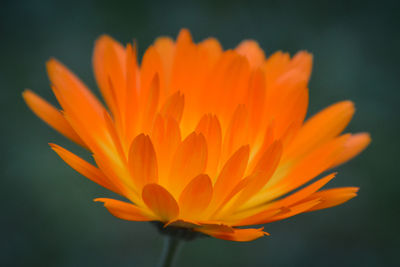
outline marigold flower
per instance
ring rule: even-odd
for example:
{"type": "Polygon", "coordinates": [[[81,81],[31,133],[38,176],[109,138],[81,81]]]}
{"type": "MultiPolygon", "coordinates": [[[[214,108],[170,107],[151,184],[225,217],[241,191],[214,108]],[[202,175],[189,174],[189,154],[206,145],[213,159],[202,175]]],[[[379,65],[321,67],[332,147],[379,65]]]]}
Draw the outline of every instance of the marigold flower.
{"type": "Polygon", "coordinates": [[[187,30],[182,30],[176,41],[166,37],[159,38],[146,51],[139,65],[135,44],[124,47],[109,36],[102,36],[96,41],[93,57],[94,73],[108,110],[75,75],[54,58],[47,61],[47,69],[53,92],[62,108],[62,112],[28,89],[23,94],[25,101],[35,114],[56,130],[91,152],[97,167],[55,144],[51,144],[52,149],[71,167],[94,182],[124,197],[127,201],[105,198],[97,198],[113,215],[124,220],[139,221],[160,221],[166,225],[186,228],[222,239],[237,241],[250,241],[266,235],[262,228],[240,228],[280,220],[302,213],[336,206],[356,196],[357,187],[348,187],[319,190],[334,177],[334,172],[314,181],[316,177],[359,154],[371,142],[368,133],[341,134],[353,116],[354,108],[352,101],[344,101],[332,105],[305,121],[308,102],[308,83],[312,66],[312,56],[303,50],[291,58],[288,53],[277,52],[267,57],[255,41],[243,41],[236,49],[224,51],[216,39],[210,38],[196,44],[187,30]]]}

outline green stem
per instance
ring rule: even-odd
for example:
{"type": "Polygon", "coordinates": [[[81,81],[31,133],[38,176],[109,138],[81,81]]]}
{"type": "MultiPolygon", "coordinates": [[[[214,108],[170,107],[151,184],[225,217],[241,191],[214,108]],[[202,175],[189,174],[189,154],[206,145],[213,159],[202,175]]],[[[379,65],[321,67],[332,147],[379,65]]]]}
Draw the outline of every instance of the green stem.
{"type": "Polygon", "coordinates": [[[162,253],[161,260],[159,266],[162,267],[172,267],[174,263],[177,254],[179,250],[180,244],[180,239],[172,236],[166,236],[162,253]]]}

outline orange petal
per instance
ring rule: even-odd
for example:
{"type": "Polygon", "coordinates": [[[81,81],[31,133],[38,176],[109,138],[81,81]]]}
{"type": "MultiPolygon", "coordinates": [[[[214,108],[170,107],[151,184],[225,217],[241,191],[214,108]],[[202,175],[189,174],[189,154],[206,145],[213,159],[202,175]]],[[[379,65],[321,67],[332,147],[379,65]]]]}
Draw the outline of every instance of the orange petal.
{"type": "Polygon", "coordinates": [[[298,71],[284,71],[277,79],[267,90],[267,97],[265,105],[266,109],[266,115],[267,121],[273,119],[275,122],[275,133],[279,139],[287,128],[294,122],[300,121],[302,124],[306,112],[308,101],[308,95],[307,82],[298,71]]]}
{"type": "Polygon", "coordinates": [[[266,209],[254,215],[252,215],[243,219],[241,219],[237,222],[234,222],[234,225],[239,226],[247,226],[254,225],[263,224],[263,222],[268,220],[272,217],[278,214],[282,213],[282,209],[266,209]]]}
{"type": "Polygon", "coordinates": [[[263,231],[263,227],[258,229],[245,229],[231,228],[230,227],[231,231],[227,231],[226,226],[224,226],[214,225],[216,226],[196,228],[193,230],[198,231],[216,238],[225,240],[241,242],[245,242],[254,240],[262,237],[269,234],[263,231]]]}
{"type": "MultiPolygon", "coordinates": [[[[94,138],[101,139],[101,141],[105,142],[107,138],[107,134],[105,129],[104,114],[104,108],[98,100],[80,80],[62,64],[54,59],[52,59],[47,62],[47,68],[49,77],[53,85],[52,89],[65,112],[72,119],[76,121],[85,121],[85,128],[90,128],[90,135],[94,138]]],[[[81,136],[80,132],[82,127],[79,128],[73,127],[76,132],[81,136]]]]}
{"type": "Polygon", "coordinates": [[[144,132],[149,131],[153,125],[153,120],[155,116],[157,109],[159,101],[160,91],[160,81],[157,73],[153,78],[152,82],[148,90],[143,90],[140,98],[141,108],[140,106],[141,116],[141,122],[144,132]]]}
{"type": "Polygon", "coordinates": [[[278,182],[278,180],[274,180],[275,184],[269,188],[271,194],[280,191],[280,195],[284,194],[306,183],[326,170],[331,167],[349,136],[348,134],[336,138],[312,152],[306,157],[302,160],[296,165],[292,167],[288,175],[278,182]]]}
{"type": "Polygon", "coordinates": [[[170,117],[174,119],[179,124],[181,120],[183,112],[184,106],[184,95],[182,94],[178,91],[169,97],[166,101],[161,109],[161,114],[166,118],[170,117]]]}
{"type": "Polygon", "coordinates": [[[30,90],[25,90],[23,93],[23,97],[26,103],[33,112],[41,119],[57,131],[78,144],[84,147],[87,147],[84,143],[61,113],[61,112],[39,96],[30,90]]]}
{"type": "Polygon", "coordinates": [[[99,169],[67,150],[55,144],[50,144],[51,148],[69,165],[75,170],[79,173],[96,183],[118,194],[121,194],[120,190],[113,184],[108,179],[99,169]]]}
{"type": "Polygon", "coordinates": [[[165,99],[168,94],[166,86],[166,77],[160,55],[154,47],[150,46],[145,52],[143,56],[140,68],[140,95],[141,95],[139,103],[147,100],[147,97],[154,81],[154,77],[158,75],[160,102],[164,103],[165,99]]]}
{"type": "Polygon", "coordinates": [[[142,197],[144,202],[148,207],[151,210],[158,216],[161,221],[169,221],[174,219],[178,216],[179,212],[179,208],[177,203],[173,196],[163,187],[157,184],[148,184],[144,186],[142,193],[142,197]]]}
{"type": "MultiPolygon", "coordinates": [[[[111,118],[107,111],[104,110],[103,114],[106,127],[108,134],[111,140],[116,153],[119,157],[122,162],[126,163],[127,157],[126,159],[125,153],[126,155],[127,151],[124,151],[125,146],[123,148],[122,143],[119,135],[117,131],[116,126],[114,122],[111,118]]],[[[113,155],[114,158],[117,159],[116,155],[113,155]]]]}
{"type": "Polygon", "coordinates": [[[139,134],[133,141],[130,148],[129,153],[128,162],[131,174],[134,182],[140,191],[143,187],[143,186],[149,183],[156,183],[158,180],[158,171],[156,154],[149,136],[143,134],[139,134]]]}
{"type": "Polygon", "coordinates": [[[249,176],[244,178],[237,182],[237,183],[230,192],[227,193],[223,199],[223,200],[218,203],[217,203],[215,197],[213,203],[211,203],[215,205],[210,205],[211,209],[207,210],[209,215],[210,213],[212,218],[218,218],[225,217],[227,212],[226,210],[230,211],[230,210],[235,208],[236,206],[233,205],[231,200],[236,198],[239,193],[240,192],[245,188],[246,188],[251,181],[253,177],[249,176]]]}
{"type": "Polygon", "coordinates": [[[246,107],[243,105],[239,105],[236,109],[232,117],[224,138],[223,145],[222,156],[221,160],[223,162],[235,151],[242,145],[247,143],[248,131],[248,113],[246,107]]]}
{"type": "Polygon", "coordinates": [[[136,131],[138,116],[139,109],[138,96],[138,79],[139,81],[138,73],[138,69],[136,45],[132,47],[129,43],[126,48],[126,101],[125,105],[126,109],[125,114],[126,114],[125,121],[125,137],[126,145],[129,145],[136,131]]]}
{"type": "MultiPolygon", "coordinates": [[[[124,47],[119,43],[107,35],[103,35],[96,41],[93,56],[93,64],[96,80],[107,104],[113,112],[114,117],[124,113],[126,92],[126,77],[125,73],[126,59],[126,53],[124,47]]],[[[119,121],[122,118],[118,118],[119,121]]]]}
{"type": "MultiPolygon", "coordinates": [[[[170,38],[166,37],[160,37],[159,39],[158,37],[154,43],[154,46],[160,56],[161,62],[162,62],[165,73],[166,80],[166,84],[170,85],[170,81],[172,70],[173,62],[175,51],[175,45],[174,41],[170,38]]],[[[170,92],[164,92],[167,94],[170,92]]]]}
{"type": "Polygon", "coordinates": [[[187,137],[183,141],[179,146],[173,157],[167,188],[171,191],[173,195],[178,196],[181,191],[188,183],[191,179],[199,174],[203,173],[205,169],[207,161],[207,144],[205,139],[203,135],[194,132],[187,137]]]}
{"type": "Polygon", "coordinates": [[[284,53],[280,51],[278,51],[271,55],[266,61],[264,65],[265,73],[269,74],[265,76],[266,80],[266,83],[268,87],[272,85],[280,75],[282,75],[290,62],[290,57],[288,53],[284,53]]]}
{"type": "Polygon", "coordinates": [[[233,208],[238,208],[249,199],[261,190],[271,177],[275,171],[279,163],[282,152],[282,146],[280,142],[276,140],[266,151],[256,166],[253,172],[252,178],[248,185],[242,191],[238,196],[233,205],[232,203],[233,208]]]}
{"type": "Polygon", "coordinates": [[[361,133],[353,135],[346,141],[344,145],[344,149],[343,150],[333,165],[333,167],[342,164],[347,161],[351,159],[360,153],[368,146],[371,141],[370,135],[367,133],[361,133]]]}
{"type": "Polygon", "coordinates": [[[252,73],[249,86],[247,98],[247,106],[249,110],[249,122],[250,138],[250,142],[253,143],[258,136],[260,132],[260,128],[264,125],[265,110],[265,105],[264,107],[265,99],[265,93],[266,88],[265,81],[265,76],[262,70],[258,69],[252,73]]]}
{"type": "Polygon", "coordinates": [[[264,131],[262,136],[259,139],[260,147],[253,147],[252,149],[251,162],[250,160],[248,171],[250,171],[254,170],[255,165],[256,165],[264,154],[265,152],[276,139],[274,135],[274,121],[271,121],[267,126],[265,131],[264,131]]]}
{"type": "Polygon", "coordinates": [[[350,121],[355,111],[353,103],[349,101],[343,101],[330,106],[317,114],[308,120],[306,122],[292,142],[286,153],[286,158],[293,158],[304,154],[335,137],[342,132],[350,121]]]}
{"type": "Polygon", "coordinates": [[[182,218],[186,217],[199,217],[201,214],[207,207],[211,200],[213,192],[212,183],[208,175],[201,174],[192,179],[192,180],[184,189],[181,194],[179,198],[180,215],[182,218]]]}
{"type": "Polygon", "coordinates": [[[218,119],[215,115],[207,114],[201,118],[196,128],[196,133],[202,133],[207,141],[207,145],[209,153],[206,172],[215,180],[216,178],[216,172],[218,167],[221,150],[222,138],[222,132],[220,123],[218,119]]]}
{"type": "Polygon", "coordinates": [[[321,203],[321,199],[315,199],[308,201],[292,206],[285,212],[280,213],[266,220],[264,220],[259,223],[267,223],[275,221],[281,220],[309,211],[314,207],[320,203],[321,203]]]}
{"type": "Polygon", "coordinates": [[[174,58],[171,77],[171,82],[170,86],[172,90],[181,90],[185,95],[188,87],[191,83],[193,77],[195,73],[194,69],[197,68],[195,64],[197,55],[197,48],[192,39],[190,32],[186,29],[182,29],[179,33],[176,42],[174,58]]]}
{"type": "Polygon", "coordinates": [[[270,205],[268,205],[269,208],[273,208],[288,207],[295,203],[299,202],[306,198],[317,191],[330,181],[335,177],[336,173],[332,173],[303,188],[296,192],[282,199],[275,202],[270,205]]]}
{"type": "Polygon", "coordinates": [[[311,153],[293,166],[283,166],[278,168],[283,168],[277,170],[277,175],[274,175],[260,193],[254,197],[245,204],[246,208],[250,208],[268,202],[294,190],[316,177],[329,168],[336,159],[344,144],[349,137],[349,135],[344,135],[334,139],[311,153]]]}
{"type": "Polygon", "coordinates": [[[209,61],[209,69],[213,69],[212,68],[218,60],[223,52],[222,46],[221,45],[217,39],[213,38],[207,38],[198,44],[200,51],[204,51],[203,50],[207,52],[207,57],[209,61]]]}
{"type": "MultiPolygon", "coordinates": [[[[163,118],[159,113],[155,120],[153,129],[151,133],[151,139],[155,148],[157,157],[164,160],[159,160],[158,164],[160,170],[169,170],[172,160],[171,153],[173,153],[181,142],[181,136],[180,129],[178,123],[174,119],[170,118],[163,118]]],[[[167,184],[168,176],[169,174],[165,172],[160,172],[159,177],[159,184],[163,185],[167,184]]]]}
{"type": "Polygon", "coordinates": [[[360,189],[357,187],[344,187],[342,188],[338,188],[323,190],[315,193],[311,195],[308,199],[318,198],[321,202],[320,204],[316,205],[307,211],[312,211],[333,207],[339,205],[357,196],[357,191],[360,189]]]}
{"type": "Polygon", "coordinates": [[[237,52],[242,55],[246,57],[252,67],[255,68],[259,67],[263,64],[265,60],[265,56],[264,52],[259,46],[257,42],[253,40],[245,40],[240,43],[236,49],[237,52]]]}
{"type": "Polygon", "coordinates": [[[300,51],[293,57],[289,65],[290,70],[291,69],[295,69],[302,74],[304,78],[308,81],[311,75],[312,67],[313,55],[305,51],[300,51]]]}
{"type": "Polygon", "coordinates": [[[100,154],[93,154],[93,157],[98,167],[101,171],[108,179],[111,182],[120,190],[122,195],[130,200],[131,202],[141,206],[144,205],[140,193],[137,189],[132,180],[130,174],[128,170],[121,170],[116,167],[116,163],[111,161],[110,159],[100,154]]]}
{"type": "MultiPolygon", "coordinates": [[[[270,220],[270,218],[280,213],[282,214],[288,212],[293,204],[307,202],[309,196],[314,193],[335,177],[335,173],[328,175],[321,179],[286,197],[282,199],[278,200],[274,202],[265,204],[259,207],[254,208],[241,213],[241,217],[247,217],[241,220],[240,223],[234,225],[248,225],[261,224],[266,222],[270,220]],[[257,210],[258,213],[254,214],[257,210]]],[[[315,197],[319,200],[321,198],[315,197]]],[[[310,199],[312,200],[316,198],[310,199]]]]}
{"type": "Polygon", "coordinates": [[[236,185],[242,178],[244,174],[246,169],[249,156],[249,147],[250,146],[246,145],[239,148],[229,159],[224,165],[218,177],[214,187],[214,197],[213,201],[217,206],[227,195],[236,185]]]}
{"type": "Polygon", "coordinates": [[[124,220],[133,221],[150,221],[155,220],[155,217],[150,214],[142,209],[132,204],[117,200],[113,199],[105,198],[97,198],[93,201],[99,202],[103,202],[105,207],[107,208],[110,213],[116,217],[124,220]]]}

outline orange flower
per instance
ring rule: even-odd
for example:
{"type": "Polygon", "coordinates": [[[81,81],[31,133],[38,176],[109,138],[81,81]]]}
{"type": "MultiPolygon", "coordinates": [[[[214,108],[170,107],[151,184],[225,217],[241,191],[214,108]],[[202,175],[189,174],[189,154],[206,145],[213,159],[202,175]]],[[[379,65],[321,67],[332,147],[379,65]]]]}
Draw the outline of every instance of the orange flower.
{"type": "Polygon", "coordinates": [[[188,30],[182,30],[176,41],[166,37],[159,38],[145,52],[141,64],[137,62],[136,45],[123,46],[108,36],[102,36],[96,41],[93,58],[94,71],[96,79],[109,111],[103,105],[78,78],[56,59],[47,61],[47,68],[53,91],[62,108],[61,112],[28,89],[23,94],[25,101],[35,114],[59,132],[91,152],[96,163],[96,167],[58,145],[51,144],[52,149],[71,167],[94,182],[126,198],[126,201],[104,198],[96,198],[117,218],[134,221],[159,221],[167,225],[188,228],[217,238],[236,241],[249,241],[266,235],[262,228],[243,229],[238,227],[263,224],[287,218],[302,213],[336,206],[356,196],[357,187],[349,187],[319,190],[334,177],[335,172],[313,182],[316,177],[357,155],[370,143],[369,134],[341,134],[355,112],[351,101],[339,102],[325,109],[304,122],[308,103],[308,85],[312,64],[312,55],[301,51],[291,58],[287,53],[277,52],[267,58],[255,41],[243,41],[236,49],[223,51],[217,39],[209,38],[195,45],[188,30]]]}

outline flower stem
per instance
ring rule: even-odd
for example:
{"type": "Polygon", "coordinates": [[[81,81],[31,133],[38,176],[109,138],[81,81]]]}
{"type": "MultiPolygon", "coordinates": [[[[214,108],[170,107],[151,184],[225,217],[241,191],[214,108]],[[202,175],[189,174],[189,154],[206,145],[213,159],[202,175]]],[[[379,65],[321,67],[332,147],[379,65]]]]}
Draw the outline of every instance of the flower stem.
{"type": "Polygon", "coordinates": [[[159,266],[162,267],[172,267],[176,258],[176,256],[178,253],[180,247],[181,241],[179,238],[171,236],[166,236],[165,239],[161,259],[159,266]]]}

